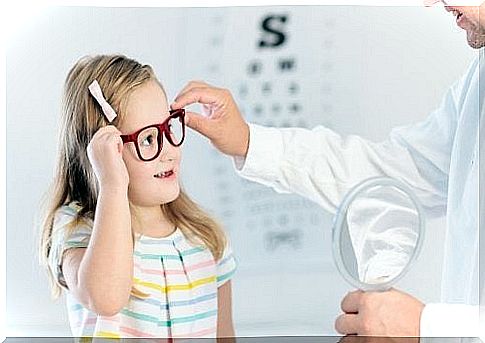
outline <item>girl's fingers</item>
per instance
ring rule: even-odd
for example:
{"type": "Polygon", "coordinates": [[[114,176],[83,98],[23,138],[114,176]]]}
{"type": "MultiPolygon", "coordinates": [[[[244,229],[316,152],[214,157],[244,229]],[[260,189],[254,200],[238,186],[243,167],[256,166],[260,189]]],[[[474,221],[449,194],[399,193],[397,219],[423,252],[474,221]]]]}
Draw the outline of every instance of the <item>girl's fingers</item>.
{"type": "Polygon", "coordinates": [[[122,140],[121,137],[118,136],[117,144],[118,148],[118,152],[121,154],[123,150],[124,145],[122,140]]]}
{"type": "Polygon", "coordinates": [[[101,128],[96,132],[91,141],[94,145],[99,147],[104,146],[108,146],[112,144],[116,146],[118,152],[122,153],[123,147],[123,142],[120,136],[121,132],[113,125],[108,125],[101,128]]]}

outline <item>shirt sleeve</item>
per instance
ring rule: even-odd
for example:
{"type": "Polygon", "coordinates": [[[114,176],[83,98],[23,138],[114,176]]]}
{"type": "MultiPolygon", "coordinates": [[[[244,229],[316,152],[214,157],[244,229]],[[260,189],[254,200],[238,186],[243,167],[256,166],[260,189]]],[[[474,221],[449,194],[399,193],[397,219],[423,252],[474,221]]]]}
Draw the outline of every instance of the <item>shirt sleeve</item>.
{"type": "Polygon", "coordinates": [[[229,240],[224,251],[223,257],[217,262],[217,287],[221,286],[232,278],[237,268],[237,262],[235,258],[229,240]]]}
{"type": "Polygon", "coordinates": [[[421,315],[420,324],[420,337],[479,337],[479,307],[471,305],[434,303],[436,304],[428,304],[425,306],[421,315]]]}
{"type": "Polygon", "coordinates": [[[62,270],[62,260],[65,251],[72,248],[86,248],[88,245],[92,230],[92,226],[88,220],[80,220],[76,222],[77,214],[79,209],[71,205],[61,207],[55,215],[51,240],[51,246],[48,259],[49,269],[54,276],[58,285],[67,290],[68,289],[62,270]]]}
{"type": "Polygon", "coordinates": [[[374,190],[374,191],[355,199],[347,211],[345,231],[341,233],[349,236],[357,266],[353,272],[358,274],[360,280],[367,283],[378,283],[387,282],[398,276],[408,264],[416,248],[418,240],[418,233],[417,229],[419,224],[418,212],[408,197],[402,193],[387,189],[374,190]]]}
{"type": "Polygon", "coordinates": [[[311,130],[299,128],[273,128],[250,124],[250,140],[246,159],[236,158],[234,162],[236,172],[243,177],[270,187],[281,193],[295,193],[310,199],[331,212],[335,212],[338,205],[345,194],[358,183],[370,177],[385,176],[391,177],[407,183],[413,190],[423,206],[429,212],[441,216],[446,209],[449,171],[452,151],[459,115],[460,102],[466,96],[467,86],[476,68],[476,62],[467,74],[450,88],[437,108],[423,121],[413,125],[395,128],[386,140],[381,142],[373,142],[355,135],[343,137],[326,127],[318,126],[311,130]]]}

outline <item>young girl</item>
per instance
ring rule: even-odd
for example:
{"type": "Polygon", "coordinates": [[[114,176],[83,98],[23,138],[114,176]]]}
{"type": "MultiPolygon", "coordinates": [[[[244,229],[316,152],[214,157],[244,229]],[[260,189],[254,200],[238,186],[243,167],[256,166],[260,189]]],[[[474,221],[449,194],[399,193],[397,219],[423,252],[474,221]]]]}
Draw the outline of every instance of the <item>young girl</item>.
{"type": "Polygon", "coordinates": [[[179,180],[181,145],[185,136],[184,110],[169,111],[166,95],[151,67],[122,56],[83,57],[69,72],[65,84],[57,168],[42,235],[41,255],[48,268],[55,296],[66,290],[70,324],[73,336],[118,337],[209,337],[234,335],[231,310],[231,278],[235,270],[236,263],[221,227],[206,214],[180,189],[179,180]],[[91,87],[99,84],[98,92],[91,87]]]}

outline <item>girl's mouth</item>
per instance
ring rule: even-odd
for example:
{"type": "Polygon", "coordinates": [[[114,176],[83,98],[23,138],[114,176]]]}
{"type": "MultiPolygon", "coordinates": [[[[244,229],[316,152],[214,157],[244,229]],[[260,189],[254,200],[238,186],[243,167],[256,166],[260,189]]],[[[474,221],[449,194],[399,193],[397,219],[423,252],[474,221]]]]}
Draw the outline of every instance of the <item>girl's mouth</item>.
{"type": "Polygon", "coordinates": [[[156,178],[165,179],[165,178],[169,178],[174,175],[174,171],[172,170],[167,171],[163,172],[163,171],[153,176],[156,178]]]}

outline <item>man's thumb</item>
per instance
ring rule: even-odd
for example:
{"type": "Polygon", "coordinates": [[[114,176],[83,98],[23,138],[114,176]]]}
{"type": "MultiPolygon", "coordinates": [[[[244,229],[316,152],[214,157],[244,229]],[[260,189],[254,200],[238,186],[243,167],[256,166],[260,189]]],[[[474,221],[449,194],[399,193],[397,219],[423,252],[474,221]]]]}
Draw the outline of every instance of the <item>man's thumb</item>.
{"type": "Polygon", "coordinates": [[[212,139],[213,125],[212,120],[202,115],[192,112],[186,112],[185,122],[187,126],[205,136],[210,139],[212,139]]]}

